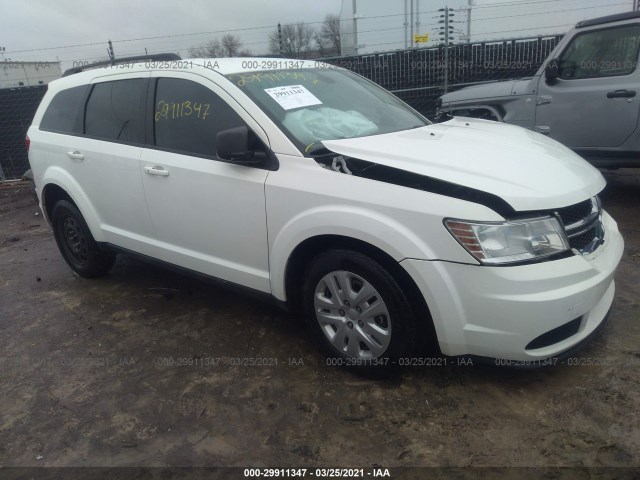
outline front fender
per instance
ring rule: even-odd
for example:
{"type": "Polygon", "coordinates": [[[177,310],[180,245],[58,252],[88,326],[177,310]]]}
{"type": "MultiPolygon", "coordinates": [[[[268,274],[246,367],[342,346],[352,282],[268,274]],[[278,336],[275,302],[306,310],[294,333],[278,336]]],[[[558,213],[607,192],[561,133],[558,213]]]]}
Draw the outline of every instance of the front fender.
{"type": "Polygon", "coordinates": [[[286,271],[288,260],[296,247],[311,238],[324,235],[333,235],[356,239],[374,246],[385,252],[398,261],[408,258],[433,259],[433,252],[421,238],[408,228],[387,215],[356,207],[339,205],[308,209],[295,216],[281,228],[273,240],[270,250],[271,280],[272,294],[281,301],[286,299],[285,287],[286,271]]]}
{"type": "MultiPolygon", "coordinates": [[[[499,121],[531,129],[534,125],[536,100],[536,87],[539,77],[535,77],[512,81],[498,82],[466,88],[446,94],[439,98],[437,113],[449,113],[455,116],[466,116],[468,113],[459,113],[465,110],[488,111],[499,121]]],[[[475,113],[468,116],[476,117],[475,113]]]]}
{"type": "Polygon", "coordinates": [[[47,218],[43,194],[46,187],[52,184],[56,185],[66,191],[78,208],[85,220],[90,230],[92,235],[97,242],[103,241],[101,225],[98,215],[96,211],[85,192],[76,180],[65,170],[57,166],[49,166],[42,176],[41,184],[42,188],[39,193],[42,211],[50,224],[52,219],[47,218]]]}

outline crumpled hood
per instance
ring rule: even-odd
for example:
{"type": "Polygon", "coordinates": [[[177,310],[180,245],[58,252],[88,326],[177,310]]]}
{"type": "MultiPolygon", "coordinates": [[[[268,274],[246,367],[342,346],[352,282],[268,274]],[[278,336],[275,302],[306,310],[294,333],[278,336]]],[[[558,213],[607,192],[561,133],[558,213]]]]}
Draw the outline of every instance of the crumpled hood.
{"type": "Polygon", "coordinates": [[[600,192],[606,183],[600,172],[565,146],[540,134],[515,126],[489,121],[457,117],[447,122],[399,132],[350,139],[328,140],[321,142],[330,150],[343,155],[411,172],[490,193],[501,197],[516,211],[537,210],[559,208],[580,202],[600,192]]]}

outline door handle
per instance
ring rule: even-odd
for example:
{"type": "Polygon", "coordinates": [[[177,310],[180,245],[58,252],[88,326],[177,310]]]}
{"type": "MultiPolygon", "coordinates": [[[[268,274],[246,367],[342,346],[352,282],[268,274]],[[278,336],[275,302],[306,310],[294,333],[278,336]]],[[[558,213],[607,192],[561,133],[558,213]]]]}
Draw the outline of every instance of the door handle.
{"type": "Polygon", "coordinates": [[[550,95],[542,95],[538,96],[536,103],[537,106],[549,104],[552,102],[552,96],[550,95]]]}
{"type": "Polygon", "coordinates": [[[80,161],[84,159],[84,156],[80,151],[76,150],[74,151],[68,151],[67,153],[69,158],[71,159],[80,161]]]}
{"type": "Polygon", "coordinates": [[[607,98],[630,98],[635,96],[636,95],[636,91],[631,90],[627,90],[621,89],[622,90],[618,90],[606,93],[607,98]]]}
{"type": "Polygon", "coordinates": [[[150,175],[161,176],[169,176],[169,171],[160,166],[147,166],[143,168],[145,172],[150,175]]]}

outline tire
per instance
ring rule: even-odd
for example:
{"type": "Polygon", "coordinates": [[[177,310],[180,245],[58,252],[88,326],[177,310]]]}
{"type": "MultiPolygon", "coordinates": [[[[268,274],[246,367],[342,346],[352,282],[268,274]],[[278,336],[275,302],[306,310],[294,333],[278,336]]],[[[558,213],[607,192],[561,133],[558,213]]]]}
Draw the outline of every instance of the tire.
{"type": "Polygon", "coordinates": [[[379,367],[391,367],[397,364],[397,359],[411,355],[416,347],[417,327],[416,319],[405,292],[385,267],[369,257],[358,252],[345,249],[335,249],[320,254],[312,260],[307,270],[302,294],[305,317],[317,340],[327,356],[327,365],[344,365],[363,370],[379,367]]]}
{"type": "Polygon", "coordinates": [[[95,241],[83,217],[75,205],[68,201],[60,200],[55,204],[52,214],[52,222],[55,240],[63,257],[72,270],[82,277],[91,278],[106,275],[115,262],[115,254],[101,249],[95,241]]]}

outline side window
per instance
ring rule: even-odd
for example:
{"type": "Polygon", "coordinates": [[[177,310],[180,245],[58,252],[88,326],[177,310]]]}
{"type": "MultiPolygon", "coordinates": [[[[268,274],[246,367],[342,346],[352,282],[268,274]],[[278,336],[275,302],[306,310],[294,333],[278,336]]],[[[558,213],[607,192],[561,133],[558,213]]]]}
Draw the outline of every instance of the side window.
{"type": "Polygon", "coordinates": [[[204,86],[193,81],[171,78],[160,78],[157,83],[154,112],[155,145],[159,147],[197,155],[216,156],[216,135],[220,130],[246,125],[231,107],[213,92],[204,86]]]}
{"type": "Polygon", "coordinates": [[[131,79],[106,82],[95,84],[87,103],[85,121],[85,134],[91,136],[112,140],[134,143],[144,143],[144,112],[146,97],[147,79],[131,79]]]}
{"type": "Polygon", "coordinates": [[[640,25],[625,26],[593,31],[577,35],[571,42],[560,58],[560,79],[579,79],[627,75],[633,72],[637,66],[640,43],[640,25]]]}
{"type": "Polygon", "coordinates": [[[83,102],[88,86],[80,86],[58,92],[53,98],[44,114],[40,124],[40,129],[43,130],[64,133],[81,133],[76,130],[78,118],[83,106],[83,102]]]}

